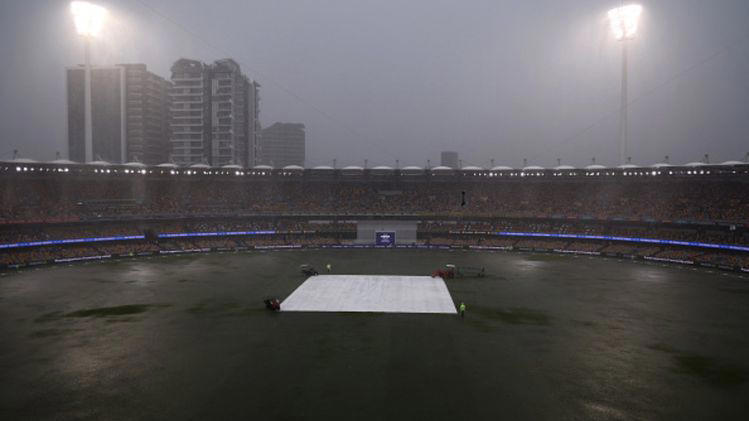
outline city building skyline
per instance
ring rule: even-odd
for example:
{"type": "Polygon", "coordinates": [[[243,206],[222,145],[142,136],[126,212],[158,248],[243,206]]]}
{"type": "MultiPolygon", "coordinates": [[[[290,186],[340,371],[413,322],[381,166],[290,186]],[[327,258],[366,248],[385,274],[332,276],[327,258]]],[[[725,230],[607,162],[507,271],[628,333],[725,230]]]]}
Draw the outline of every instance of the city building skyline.
{"type": "Polygon", "coordinates": [[[277,122],[262,130],[260,143],[261,161],[262,164],[279,168],[291,165],[295,165],[304,166],[306,155],[306,142],[305,125],[300,123],[283,123],[277,122]]]}
{"type": "Polygon", "coordinates": [[[441,151],[441,165],[456,169],[458,168],[459,164],[459,157],[458,152],[452,151],[441,151]]]}

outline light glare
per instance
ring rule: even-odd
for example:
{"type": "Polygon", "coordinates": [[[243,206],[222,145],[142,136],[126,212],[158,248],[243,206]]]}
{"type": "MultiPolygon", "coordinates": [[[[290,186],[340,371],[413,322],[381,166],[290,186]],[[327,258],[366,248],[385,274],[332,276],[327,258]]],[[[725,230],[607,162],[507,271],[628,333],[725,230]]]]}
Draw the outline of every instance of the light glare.
{"type": "Polygon", "coordinates": [[[613,35],[618,40],[634,38],[638,27],[638,21],[642,11],[642,6],[635,4],[632,4],[612,9],[608,11],[608,17],[613,35]]]}
{"type": "Polygon", "coordinates": [[[108,11],[103,7],[84,1],[73,1],[70,5],[71,12],[74,18],[76,29],[79,35],[96,37],[100,34],[108,11]]]}

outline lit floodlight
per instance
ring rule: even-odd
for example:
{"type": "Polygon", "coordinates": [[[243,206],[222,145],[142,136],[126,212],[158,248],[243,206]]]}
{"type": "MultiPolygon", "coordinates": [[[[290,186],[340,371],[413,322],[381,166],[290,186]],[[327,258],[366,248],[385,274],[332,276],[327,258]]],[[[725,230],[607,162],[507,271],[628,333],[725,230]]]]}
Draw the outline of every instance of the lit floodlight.
{"type": "Polygon", "coordinates": [[[638,21],[642,11],[642,6],[635,4],[632,4],[612,9],[608,11],[608,16],[612,32],[616,40],[629,39],[635,36],[638,26],[638,21]]]}
{"type": "Polygon", "coordinates": [[[84,1],[74,1],[70,3],[70,8],[73,15],[76,28],[79,35],[96,37],[100,33],[107,15],[107,10],[103,7],[84,1]]]}

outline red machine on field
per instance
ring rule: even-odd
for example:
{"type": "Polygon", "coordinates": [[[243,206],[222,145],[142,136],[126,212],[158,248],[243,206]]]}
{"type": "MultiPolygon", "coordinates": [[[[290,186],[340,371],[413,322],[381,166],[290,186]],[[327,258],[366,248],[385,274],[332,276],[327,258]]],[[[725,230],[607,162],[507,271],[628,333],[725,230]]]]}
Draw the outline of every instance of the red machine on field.
{"type": "Polygon", "coordinates": [[[434,277],[440,277],[444,279],[451,279],[457,277],[485,277],[485,268],[481,267],[472,267],[464,266],[458,267],[453,264],[446,264],[444,269],[439,269],[434,271],[431,276],[434,277]]]}
{"type": "Polygon", "coordinates": [[[433,277],[440,277],[444,279],[449,279],[453,278],[455,274],[454,271],[447,269],[439,269],[434,271],[431,275],[433,277]]]}
{"type": "Polygon", "coordinates": [[[265,300],[264,298],[264,303],[267,309],[273,311],[280,311],[280,300],[277,298],[266,298],[265,300]]]}

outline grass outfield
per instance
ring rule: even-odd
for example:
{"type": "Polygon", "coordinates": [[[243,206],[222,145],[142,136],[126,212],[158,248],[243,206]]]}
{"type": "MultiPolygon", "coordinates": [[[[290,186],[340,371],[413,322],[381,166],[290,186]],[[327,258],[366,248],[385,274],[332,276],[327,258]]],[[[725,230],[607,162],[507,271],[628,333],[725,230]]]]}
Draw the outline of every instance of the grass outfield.
{"type": "Polygon", "coordinates": [[[597,258],[516,253],[450,252],[410,250],[320,250],[234,253],[161,257],[45,268],[2,276],[0,285],[0,419],[382,419],[749,419],[749,279],[743,275],[597,258]],[[466,318],[435,314],[310,313],[269,313],[261,303],[264,297],[286,297],[305,280],[297,269],[302,262],[321,268],[331,262],[335,274],[425,275],[446,263],[487,267],[487,278],[447,280],[453,301],[467,303],[466,318]]]}

